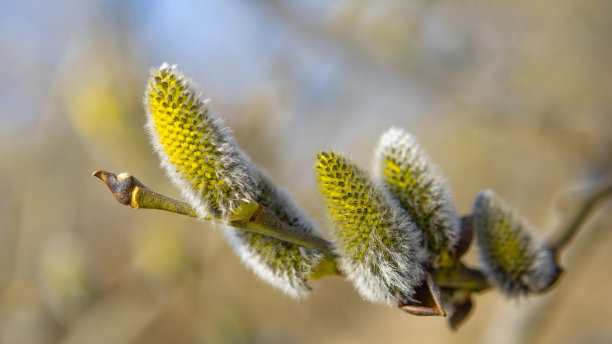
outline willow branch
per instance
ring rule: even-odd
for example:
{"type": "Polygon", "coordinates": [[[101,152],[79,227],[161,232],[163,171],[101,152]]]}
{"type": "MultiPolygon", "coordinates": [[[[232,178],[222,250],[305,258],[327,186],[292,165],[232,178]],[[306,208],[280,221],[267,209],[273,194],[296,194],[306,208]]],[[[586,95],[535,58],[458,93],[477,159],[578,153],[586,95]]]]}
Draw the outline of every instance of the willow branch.
{"type": "MultiPolygon", "coordinates": [[[[268,236],[321,252],[329,259],[335,261],[336,257],[333,253],[330,243],[323,239],[293,228],[281,221],[264,207],[254,203],[246,203],[229,217],[229,225],[243,230],[268,236]]],[[[140,181],[130,174],[124,173],[117,175],[110,172],[99,170],[92,175],[102,180],[107,186],[117,201],[122,204],[130,206],[135,209],[158,209],[198,218],[197,211],[187,203],[156,192],[143,185],[140,181]]],[[[205,216],[204,220],[215,220],[210,216],[205,216]]]]}
{"type": "Polygon", "coordinates": [[[163,210],[193,217],[199,217],[196,212],[187,202],[180,201],[156,192],[148,188],[130,174],[124,173],[118,175],[97,169],[92,175],[102,180],[107,186],[117,201],[122,204],[127,205],[135,209],[156,209],[163,210]]]}
{"type": "MultiPolygon", "coordinates": [[[[330,275],[338,275],[337,262],[337,257],[333,252],[331,244],[324,239],[295,229],[282,221],[264,207],[255,203],[246,203],[231,215],[228,222],[230,226],[251,232],[261,234],[321,252],[325,257],[313,273],[310,279],[316,279],[330,275]]],[[[118,175],[108,172],[99,170],[92,174],[104,182],[118,202],[136,209],[158,209],[189,216],[199,218],[197,211],[186,202],[172,198],[152,190],[144,185],[132,175],[124,173],[118,175]]],[[[431,272],[441,287],[450,288],[457,288],[476,292],[485,290],[491,287],[482,272],[461,264],[451,268],[440,268],[431,272]]],[[[210,215],[203,218],[207,220],[216,220],[210,215]]]]}
{"type": "Polygon", "coordinates": [[[596,187],[594,189],[586,198],[579,208],[553,235],[547,243],[556,256],[574,237],[578,231],[582,228],[584,223],[588,217],[599,204],[612,195],[612,177],[608,177],[606,180],[596,187]]]}

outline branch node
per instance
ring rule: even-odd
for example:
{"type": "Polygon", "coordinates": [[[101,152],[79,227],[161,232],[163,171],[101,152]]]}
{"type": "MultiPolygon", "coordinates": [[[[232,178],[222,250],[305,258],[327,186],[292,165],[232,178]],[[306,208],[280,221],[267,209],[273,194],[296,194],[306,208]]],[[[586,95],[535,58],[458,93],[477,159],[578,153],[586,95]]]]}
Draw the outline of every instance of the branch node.
{"type": "Polygon", "coordinates": [[[113,173],[101,170],[98,170],[93,173],[93,176],[98,178],[104,182],[118,202],[125,205],[129,205],[134,208],[138,208],[138,204],[133,203],[133,195],[138,187],[143,187],[145,186],[131,175],[127,173],[123,173],[116,175],[113,173]]]}

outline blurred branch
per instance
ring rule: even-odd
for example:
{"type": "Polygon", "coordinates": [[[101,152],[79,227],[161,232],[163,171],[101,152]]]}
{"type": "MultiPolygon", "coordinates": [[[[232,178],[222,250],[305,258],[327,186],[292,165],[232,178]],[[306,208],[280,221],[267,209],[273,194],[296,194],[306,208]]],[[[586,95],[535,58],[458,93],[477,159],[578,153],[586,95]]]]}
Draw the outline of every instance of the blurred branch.
{"type": "Polygon", "coordinates": [[[569,243],[583,226],[588,217],[600,203],[612,196],[612,177],[607,177],[605,180],[593,188],[577,210],[552,236],[548,241],[548,245],[556,256],[569,243]]]}
{"type": "Polygon", "coordinates": [[[358,62],[367,64],[372,69],[391,73],[394,75],[402,75],[405,79],[413,80],[420,85],[435,89],[443,89],[447,88],[448,78],[441,80],[422,65],[418,68],[413,62],[420,57],[412,53],[410,56],[402,55],[398,58],[391,58],[381,59],[372,52],[380,49],[369,47],[363,41],[352,37],[347,33],[352,31],[350,28],[346,30],[340,30],[329,25],[317,25],[300,15],[300,12],[292,9],[287,3],[277,0],[267,0],[256,3],[268,10],[288,26],[313,39],[320,40],[331,40],[347,52],[345,55],[358,62]]]}

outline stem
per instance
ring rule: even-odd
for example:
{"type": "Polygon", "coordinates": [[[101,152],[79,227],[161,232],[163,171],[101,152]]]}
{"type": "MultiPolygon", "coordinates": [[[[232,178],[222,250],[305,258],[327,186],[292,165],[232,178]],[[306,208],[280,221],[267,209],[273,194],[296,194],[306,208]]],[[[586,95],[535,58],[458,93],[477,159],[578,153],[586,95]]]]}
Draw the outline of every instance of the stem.
{"type": "MultiPolygon", "coordinates": [[[[326,268],[317,272],[321,274],[332,274],[332,269],[328,268],[331,261],[335,263],[336,257],[329,242],[319,237],[295,229],[280,220],[261,205],[253,203],[245,203],[229,217],[229,226],[268,236],[324,253],[326,262],[320,266],[326,268]]],[[[132,175],[125,173],[117,175],[110,172],[99,170],[92,175],[100,179],[105,183],[119,203],[130,206],[135,209],[158,209],[198,218],[198,212],[187,203],[164,195],[148,188],[132,175]]],[[[210,215],[203,218],[207,220],[214,220],[210,215]]]]}
{"type": "Polygon", "coordinates": [[[557,257],[559,251],[565,247],[582,227],[585,221],[599,203],[603,201],[608,197],[612,196],[612,178],[607,178],[606,181],[594,188],[594,189],[586,199],[578,210],[560,229],[555,232],[548,242],[550,248],[557,257]]]}
{"type": "Polygon", "coordinates": [[[321,252],[327,255],[333,255],[330,243],[322,238],[314,236],[308,233],[294,229],[278,219],[275,215],[271,213],[263,206],[256,204],[254,211],[249,218],[230,219],[230,225],[239,228],[249,231],[269,236],[321,252]]]}
{"type": "Polygon", "coordinates": [[[177,200],[156,192],[146,187],[139,181],[131,175],[126,173],[122,173],[117,176],[109,172],[98,170],[93,173],[94,176],[102,180],[108,187],[118,202],[125,205],[128,205],[135,209],[159,209],[193,217],[198,217],[197,212],[187,203],[177,200]]]}
{"type": "Polygon", "coordinates": [[[473,269],[466,266],[461,262],[457,267],[451,268],[439,268],[431,272],[438,285],[443,288],[451,288],[478,292],[483,291],[492,287],[483,273],[479,270],[473,269]]]}

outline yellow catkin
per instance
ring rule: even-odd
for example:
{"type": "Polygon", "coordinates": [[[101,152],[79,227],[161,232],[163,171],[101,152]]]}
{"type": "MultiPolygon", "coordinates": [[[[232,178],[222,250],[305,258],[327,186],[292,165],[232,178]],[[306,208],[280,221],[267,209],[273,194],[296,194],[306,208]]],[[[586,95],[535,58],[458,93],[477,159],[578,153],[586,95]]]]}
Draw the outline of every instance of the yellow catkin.
{"type": "MultiPolygon", "coordinates": [[[[246,265],[264,280],[282,290],[287,294],[297,298],[304,297],[310,289],[306,283],[313,270],[321,260],[323,256],[319,252],[274,238],[255,233],[236,230],[230,230],[226,235],[245,265],[246,265]]],[[[314,225],[306,219],[285,193],[275,188],[268,180],[264,178],[262,190],[258,203],[264,206],[280,220],[293,228],[309,233],[316,234],[314,225]]]]}
{"type": "MultiPolygon", "coordinates": [[[[147,113],[147,127],[155,149],[167,173],[193,207],[203,216],[212,214],[215,219],[225,221],[244,202],[256,202],[265,207],[282,221],[295,229],[310,233],[314,231],[314,227],[285,194],[275,188],[254,166],[236,144],[221,120],[215,117],[208,103],[200,98],[195,87],[178,72],[175,66],[164,65],[152,71],[145,96],[145,106],[147,113]]],[[[259,277],[293,297],[303,297],[309,289],[305,282],[323,256],[319,253],[275,238],[231,228],[225,234],[246,266],[252,269],[259,277]]]]}
{"type": "Polygon", "coordinates": [[[332,228],[332,236],[337,252],[340,257],[340,267],[363,297],[371,302],[391,304],[399,298],[408,299],[413,295],[415,286],[422,280],[423,272],[420,262],[424,256],[420,243],[421,239],[420,233],[407,214],[391,201],[382,189],[373,183],[367,174],[337,152],[331,151],[318,153],[315,168],[319,190],[325,205],[332,228]]]}
{"type": "Polygon", "coordinates": [[[423,232],[424,244],[428,250],[433,264],[438,264],[441,255],[445,255],[440,259],[447,259],[455,244],[459,225],[455,206],[451,196],[450,190],[438,168],[430,162],[429,157],[413,137],[403,130],[396,128],[392,128],[383,134],[376,151],[374,171],[377,178],[381,180],[392,195],[410,215],[417,225],[423,232]]]}
{"type": "Polygon", "coordinates": [[[553,256],[538,234],[526,220],[521,217],[489,189],[478,194],[474,203],[473,212],[476,235],[476,241],[480,249],[480,257],[485,271],[507,296],[516,296],[522,294],[537,293],[549,287],[557,279],[559,271],[553,256]]]}
{"type": "Polygon", "coordinates": [[[242,201],[251,202],[259,195],[258,186],[259,180],[250,161],[235,144],[231,135],[220,119],[215,117],[206,101],[200,99],[195,87],[178,72],[175,67],[166,64],[152,71],[145,96],[145,107],[147,111],[147,124],[152,140],[163,166],[171,178],[181,189],[186,197],[201,214],[211,214],[224,220],[242,201]]]}

